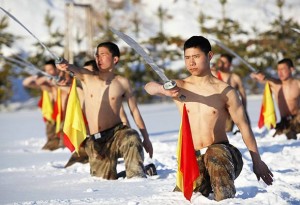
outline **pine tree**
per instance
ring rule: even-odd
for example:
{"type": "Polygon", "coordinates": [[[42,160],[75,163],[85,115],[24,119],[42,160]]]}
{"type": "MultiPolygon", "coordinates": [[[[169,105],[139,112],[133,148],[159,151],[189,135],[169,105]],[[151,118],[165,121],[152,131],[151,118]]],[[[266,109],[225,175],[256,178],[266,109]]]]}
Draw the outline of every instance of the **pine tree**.
{"type": "MultiPolygon", "coordinates": [[[[63,56],[63,53],[54,53],[53,48],[63,48],[64,34],[60,32],[59,28],[53,29],[53,24],[55,19],[54,16],[51,16],[49,10],[48,10],[45,16],[45,24],[49,34],[49,39],[47,42],[43,42],[44,45],[52,52],[56,55],[59,56],[63,56]]],[[[42,68],[44,64],[45,61],[49,59],[53,59],[54,57],[46,50],[44,48],[39,42],[34,43],[34,45],[37,49],[36,54],[31,56],[30,56],[28,60],[38,67],[42,68]]]]}
{"type": "MultiPolygon", "coordinates": [[[[11,97],[13,94],[12,88],[12,84],[10,78],[14,75],[11,64],[6,63],[2,57],[1,61],[0,74],[0,104],[6,103],[11,97]]],[[[8,47],[12,46],[15,40],[19,38],[10,33],[5,31],[8,27],[9,23],[8,22],[8,18],[5,16],[0,19],[0,54],[4,46],[8,47]]]]}
{"type": "Polygon", "coordinates": [[[271,29],[268,30],[260,34],[258,40],[258,44],[264,52],[262,55],[266,63],[265,62],[264,68],[271,67],[274,69],[276,69],[277,62],[283,58],[291,58],[295,62],[300,62],[300,56],[299,52],[300,42],[299,34],[292,30],[292,28],[299,28],[300,26],[298,23],[291,18],[286,19],[284,18],[283,9],[285,2],[284,0],[277,0],[277,5],[279,13],[277,17],[271,24],[271,29]]]}

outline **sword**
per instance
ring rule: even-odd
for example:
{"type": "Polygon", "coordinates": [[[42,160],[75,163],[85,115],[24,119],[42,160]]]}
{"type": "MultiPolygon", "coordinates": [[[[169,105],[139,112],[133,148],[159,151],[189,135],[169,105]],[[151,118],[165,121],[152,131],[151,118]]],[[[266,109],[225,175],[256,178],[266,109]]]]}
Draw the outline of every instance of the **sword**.
{"type": "Polygon", "coordinates": [[[52,52],[51,52],[49,48],[36,37],[31,31],[27,28],[15,17],[10,13],[1,7],[0,8],[3,12],[4,12],[11,18],[27,31],[31,36],[37,40],[42,47],[50,53],[55,60],[58,65],[60,63],[64,60],[60,57],[59,57],[52,52]]]}
{"type": "MultiPolygon", "coordinates": [[[[163,85],[164,89],[168,90],[173,88],[177,86],[175,81],[170,80],[165,74],[163,70],[157,66],[153,60],[153,59],[149,57],[149,56],[141,46],[133,39],[127,35],[115,29],[110,27],[110,30],[120,38],[124,41],[140,55],[152,69],[160,78],[164,83],[163,85]]],[[[182,94],[179,98],[183,101],[186,97],[183,95],[182,94]]]]}
{"type": "Polygon", "coordinates": [[[240,60],[253,72],[257,72],[257,70],[253,67],[246,61],[236,53],[220,42],[220,41],[213,39],[210,38],[210,40],[214,41],[217,45],[225,50],[236,57],[240,60]]]}
{"type": "Polygon", "coordinates": [[[293,28],[291,29],[298,33],[300,33],[300,29],[293,28]]]}
{"type": "Polygon", "coordinates": [[[59,77],[53,76],[39,69],[32,64],[31,63],[22,61],[8,57],[6,57],[0,54],[0,58],[1,57],[9,61],[14,64],[19,65],[24,66],[24,70],[28,73],[32,75],[36,75],[41,74],[51,79],[55,79],[53,80],[58,81],[59,79],[59,77]]]}

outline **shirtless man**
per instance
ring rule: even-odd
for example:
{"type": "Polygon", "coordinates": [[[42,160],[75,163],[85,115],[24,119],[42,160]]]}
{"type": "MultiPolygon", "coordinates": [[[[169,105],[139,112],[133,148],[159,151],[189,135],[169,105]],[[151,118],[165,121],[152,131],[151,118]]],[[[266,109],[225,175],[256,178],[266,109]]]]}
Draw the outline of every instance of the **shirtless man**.
{"type": "MultiPolygon", "coordinates": [[[[86,140],[85,140],[80,147],[78,153],[79,151],[78,155],[76,152],[73,153],[68,161],[64,167],[65,168],[66,168],[72,165],[77,162],[80,163],[86,163],[89,161],[88,156],[84,148],[86,140]]],[[[94,60],[89,60],[84,63],[83,68],[84,68],[94,73],[94,75],[99,75],[99,72],[96,61],[94,60]]],[[[82,84],[82,91],[81,89],[77,89],[78,94],[80,99],[81,105],[83,111],[83,113],[85,109],[84,108],[85,105],[84,100],[84,93],[83,95],[84,90],[87,90],[87,88],[85,84],[82,84]]],[[[120,110],[120,118],[124,125],[128,125],[130,127],[128,119],[123,107],[123,105],[120,110]]],[[[86,131],[89,138],[90,133],[87,125],[87,129],[86,131]]],[[[126,178],[126,173],[125,176],[126,178]]]]}
{"type": "Polygon", "coordinates": [[[84,90],[85,113],[87,118],[89,131],[91,136],[87,140],[85,147],[88,155],[91,168],[91,175],[101,177],[105,179],[117,179],[117,158],[124,157],[127,178],[138,177],[145,177],[143,162],[144,159],[143,146],[152,158],[153,151],[152,144],[150,140],[143,120],[140,113],[129,82],[126,78],[114,74],[114,69],[120,58],[120,54],[118,46],[111,42],[105,42],[98,45],[95,57],[99,71],[99,75],[94,75],[94,73],[84,68],[78,68],[65,61],[61,64],[57,64],[57,68],[64,71],[68,70],[74,73],[81,83],[85,84],[86,90],[84,90]],[[126,100],[134,120],[143,137],[144,141],[142,142],[137,131],[130,128],[122,123],[119,113],[124,99],[126,100]]]}
{"type": "MultiPolygon", "coordinates": [[[[51,101],[53,105],[56,98],[57,93],[57,89],[54,82],[47,77],[43,76],[29,76],[23,80],[23,86],[28,88],[39,89],[46,93],[46,95],[49,95],[50,101],[51,101]]],[[[51,119],[51,120],[43,118],[45,119],[46,129],[47,141],[45,144],[42,148],[42,149],[47,150],[55,150],[61,147],[60,143],[60,139],[57,135],[55,131],[56,127],[55,121],[51,119]]],[[[45,62],[44,67],[44,71],[49,74],[53,76],[57,76],[58,74],[57,70],[56,69],[54,60],[50,60],[45,62]]]]}
{"type": "Polygon", "coordinates": [[[265,76],[263,73],[252,73],[251,77],[261,83],[264,83],[268,82],[277,102],[279,111],[280,112],[281,120],[276,126],[276,131],[274,135],[281,134],[286,134],[288,139],[297,139],[297,133],[300,133],[300,110],[299,112],[300,104],[300,83],[299,79],[295,79],[292,75],[292,72],[294,68],[292,60],[287,58],[284,58],[278,62],[277,67],[277,71],[279,79],[280,80],[265,76]]]}
{"type": "MultiPolygon", "coordinates": [[[[242,103],[246,111],[247,106],[247,104],[246,93],[241,79],[237,74],[233,73],[230,71],[232,63],[232,57],[228,54],[221,54],[220,58],[218,61],[216,67],[217,65],[218,70],[212,73],[218,78],[218,79],[223,81],[237,90],[240,97],[242,101],[242,103]]],[[[226,122],[226,132],[231,132],[233,128],[234,124],[230,116],[229,117],[226,122]]],[[[248,121],[249,120],[247,112],[246,113],[248,121]]]]}
{"type": "MultiPolygon", "coordinates": [[[[99,73],[96,61],[94,60],[90,60],[86,62],[85,63],[83,67],[85,67],[83,68],[90,70],[88,71],[94,72],[95,75],[99,75],[99,73]]],[[[126,125],[130,127],[130,124],[125,111],[123,106],[122,105],[120,111],[120,115],[121,121],[122,121],[124,125],[126,125]]],[[[83,88],[85,91],[85,87],[83,88]]],[[[84,83],[83,86],[85,86],[85,85],[84,83]]]]}
{"type": "Polygon", "coordinates": [[[253,170],[259,181],[260,177],[267,185],[271,185],[273,181],[271,172],[265,163],[261,160],[255,139],[246,116],[244,108],[235,90],[225,82],[219,80],[212,75],[210,68],[210,61],[213,55],[209,41],[205,38],[201,36],[193,36],[184,43],[184,55],[186,68],[192,75],[182,80],[176,80],[177,86],[170,90],[163,89],[163,85],[153,82],[146,84],[145,89],[150,95],[163,95],[172,97],[181,114],[185,102],[190,123],[195,153],[197,157],[200,175],[197,180],[195,191],[201,192],[204,196],[208,196],[211,191],[213,191],[215,200],[219,201],[228,198],[233,198],[236,192],[234,184],[234,181],[239,175],[243,165],[241,154],[238,149],[231,145],[228,140],[225,130],[226,119],[230,115],[240,130],[244,141],[250,153],[253,163],[253,170]],[[182,94],[186,97],[184,103],[179,99],[182,94]]]}

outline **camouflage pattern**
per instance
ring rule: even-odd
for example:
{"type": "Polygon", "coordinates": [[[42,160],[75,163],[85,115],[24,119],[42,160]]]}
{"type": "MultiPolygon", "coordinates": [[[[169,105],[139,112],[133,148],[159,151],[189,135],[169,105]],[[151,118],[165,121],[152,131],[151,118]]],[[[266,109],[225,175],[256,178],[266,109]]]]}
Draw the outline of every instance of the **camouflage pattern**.
{"type": "Polygon", "coordinates": [[[113,128],[103,132],[101,132],[101,138],[97,140],[94,139],[94,137],[89,137],[86,142],[85,147],[86,152],[89,156],[90,170],[91,175],[94,176],[100,177],[104,179],[117,179],[117,166],[118,158],[124,158],[126,173],[126,178],[139,177],[146,177],[143,164],[144,159],[144,155],[142,142],[139,136],[138,132],[122,124],[119,124],[113,128]]]}
{"type": "Polygon", "coordinates": [[[47,121],[45,122],[46,128],[47,142],[45,144],[42,148],[44,150],[48,150],[52,151],[57,149],[61,147],[60,140],[60,139],[56,134],[56,124],[53,122],[47,121]]]}
{"type": "MultiPolygon", "coordinates": [[[[89,162],[89,159],[84,147],[82,146],[84,145],[80,146],[79,151],[78,149],[78,154],[75,152],[73,153],[68,161],[64,167],[65,168],[66,168],[72,165],[77,162],[80,163],[85,164],[89,162]]],[[[84,140],[83,144],[86,142],[84,140]]]]}
{"type": "Polygon", "coordinates": [[[239,150],[230,144],[228,143],[222,143],[220,144],[216,144],[210,145],[204,155],[198,155],[197,158],[199,169],[200,175],[196,181],[196,187],[193,191],[201,192],[203,196],[207,196],[213,192],[214,194],[214,200],[218,201],[229,198],[234,198],[236,191],[234,184],[234,180],[239,176],[243,166],[242,156],[239,150]]]}
{"type": "Polygon", "coordinates": [[[293,116],[283,117],[280,122],[276,124],[276,128],[275,126],[276,131],[273,136],[274,138],[276,135],[285,134],[286,134],[287,138],[290,139],[297,139],[297,134],[300,133],[300,111],[298,111],[297,115],[293,116]]]}

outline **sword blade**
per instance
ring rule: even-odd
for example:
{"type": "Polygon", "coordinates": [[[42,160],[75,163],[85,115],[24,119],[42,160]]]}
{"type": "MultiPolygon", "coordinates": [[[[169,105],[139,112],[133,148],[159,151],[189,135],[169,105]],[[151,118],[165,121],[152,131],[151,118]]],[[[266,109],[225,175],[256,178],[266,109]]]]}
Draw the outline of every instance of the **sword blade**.
{"type": "Polygon", "coordinates": [[[225,50],[236,57],[240,60],[253,72],[257,72],[257,70],[253,67],[245,60],[236,53],[230,49],[222,43],[220,41],[213,39],[210,38],[210,40],[214,41],[217,45],[225,50]]]}
{"type": "Polygon", "coordinates": [[[51,79],[57,79],[57,77],[51,75],[39,69],[32,64],[28,62],[21,61],[16,59],[4,56],[0,54],[0,58],[1,57],[17,65],[20,65],[17,67],[24,66],[24,70],[28,73],[32,75],[36,75],[40,73],[41,74],[51,79]]]}
{"type": "Polygon", "coordinates": [[[298,33],[300,33],[300,29],[293,28],[291,29],[298,33]]]}
{"type": "Polygon", "coordinates": [[[62,60],[62,59],[50,51],[48,47],[37,38],[31,31],[27,28],[14,16],[3,8],[1,6],[0,9],[16,22],[28,32],[31,36],[37,40],[44,49],[48,51],[57,62],[61,62],[62,60]]]}
{"type": "Polygon", "coordinates": [[[124,41],[132,48],[141,56],[143,57],[143,58],[152,69],[152,70],[156,72],[159,77],[165,82],[170,81],[166,75],[165,75],[163,70],[156,65],[152,58],[150,58],[148,54],[145,51],[137,42],[127,35],[113,28],[110,28],[111,31],[124,41]]]}

